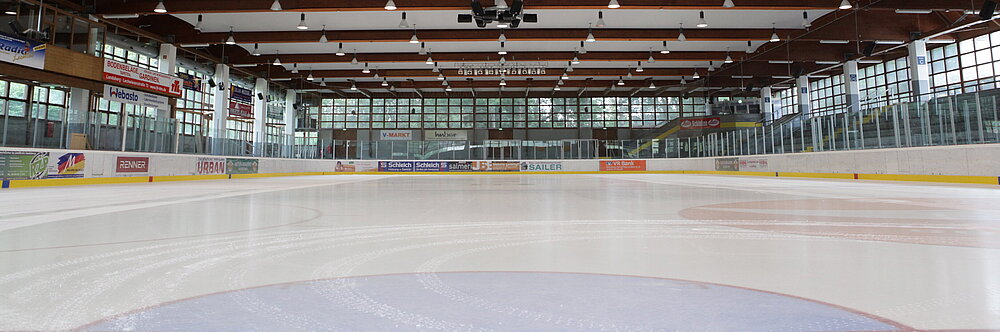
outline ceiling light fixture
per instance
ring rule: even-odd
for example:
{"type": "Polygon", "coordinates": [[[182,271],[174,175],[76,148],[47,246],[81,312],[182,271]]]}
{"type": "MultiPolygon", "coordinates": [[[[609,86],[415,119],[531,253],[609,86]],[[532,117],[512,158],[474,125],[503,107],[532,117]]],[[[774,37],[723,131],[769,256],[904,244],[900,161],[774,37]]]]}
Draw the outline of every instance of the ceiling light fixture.
{"type": "Polygon", "coordinates": [[[560,78],[565,80],[569,80],[570,78],[568,74],[569,73],[564,72],[562,76],[560,78]]]}
{"type": "Polygon", "coordinates": [[[730,50],[727,46],[727,55],[724,61],[724,63],[729,64],[734,62],[730,54],[730,50]]]}
{"type": "Polygon", "coordinates": [[[653,52],[651,47],[649,50],[649,57],[647,58],[647,62],[649,63],[653,63],[656,61],[654,57],[653,56],[653,52]]]}
{"type": "Polygon", "coordinates": [[[427,50],[425,46],[425,43],[421,42],[421,46],[419,52],[418,50],[418,55],[425,55],[427,54],[427,50]]]}
{"type": "Polygon", "coordinates": [[[310,72],[310,73],[307,77],[306,79],[309,81],[314,81],[315,79],[313,75],[312,76],[312,72],[310,72]]]}
{"type": "Polygon", "coordinates": [[[642,72],[645,70],[642,68],[641,61],[637,61],[638,65],[636,69],[636,72],[642,72]]]}
{"type": "Polygon", "coordinates": [[[651,79],[649,87],[647,88],[652,89],[656,89],[656,87],[652,80],[651,79]]]}
{"type": "Polygon", "coordinates": [[[506,79],[501,78],[500,82],[499,83],[500,86],[506,86],[507,84],[505,80],[506,79]]]}
{"type": "Polygon", "coordinates": [[[572,66],[572,62],[570,61],[569,61],[567,66],[565,70],[567,72],[573,72],[574,70],[572,66]]]}
{"type": "Polygon", "coordinates": [[[166,13],[167,11],[166,7],[165,9],[164,1],[162,0],[158,2],[153,11],[156,13],[166,13]]]}
{"type": "Polygon", "coordinates": [[[259,51],[259,45],[260,44],[256,43],[254,44],[254,48],[251,53],[252,53],[253,56],[259,56],[261,55],[259,51]]]}
{"type": "Polygon", "coordinates": [[[683,27],[683,23],[680,23],[679,26],[679,34],[677,38],[677,40],[682,42],[687,40],[687,39],[684,33],[683,27]]]}
{"type": "Polygon", "coordinates": [[[576,55],[574,53],[574,56],[571,61],[571,64],[579,64],[580,62],[580,61],[576,55]]]}
{"type": "Polygon", "coordinates": [[[388,0],[385,6],[384,7],[385,10],[396,10],[397,8],[395,2],[392,0],[388,0]]]}
{"type": "Polygon", "coordinates": [[[564,83],[565,82],[561,79],[559,79],[557,83],[557,85],[563,85],[564,83]]]}
{"type": "Polygon", "coordinates": [[[616,0],[610,0],[609,5],[608,3],[608,8],[615,9],[620,8],[620,5],[618,1],[616,0]]]}
{"type": "Polygon", "coordinates": [[[559,86],[555,86],[553,90],[558,91],[562,90],[561,89],[559,86]]]}
{"type": "Polygon", "coordinates": [[[270,10],[275,11],[279,11],[283,10],[279,0],[274,0],[270,8],[270,10]]]}
{"type": "Polygon", "coordinates": [[[725,0],[723,4],[723,7],[726,8],[731,8],[735,7],[733,0],[725,0]]]}
{"type": "Polygon", "coordinates": [[[449,84],[447,87],[446,85],[445,91],[450,92],[452,91],[452,89],[449,84]]]}
{"type": "Polygon", "coordinates": [[[387,79],[383,78],[383,83],[382,81],[381,86],[383,86],[384,87],[389,85],[387,81],[387,79]]]}
{"type": "Polygon", "coordinates": [[[328,40],[325,29],[325,25],[323,25],[322,35],[321,36],[319,40],[320,43],[327,43],[328,41],[328,40]]]}
{"type": "Polygon", "coordinates": [[[580,48],[578,52],[580,54],[586,54],[587,52],[586,48],[585,50],[584,42],[582,40],[580,43],[580,48]]]}
{"type": "Polygon", "coordinates": [[[846,40],[820,40],[819,43],[822,44],[847,44],[851,42],[847,40],[846,40]]]}
{"type": "Polygon", "coordinates": [[[432,72],[440,72],[440,70],[437,62],[434,62],[433,65],[432,72]]]}
{"type": "Polygon", "coordinates": [[[197,22],[195,26],[194,27],[195,30],[199,32],[202,32],[203,26],[203,15],[199,14],[197,18],[197,22]]]}
{"type": "Polygon", "coordinates": [[[306,18],[305,13],[301,13],[300,16],[300,21],[296,28],[300,30],[307,30],[309,29],[306,23],[306,18]]]}
{"type": "Polygon", "coordinates": [[[502,65],[506,63],[506,61],[505,57],[501,56],[501,57],[498,62],[502,65]]]}
{"type": "Polygon", "coordinates": [[[273,65],[277,66],[281,66],[283,64],[281,64],[279,56],[280,56],[280,52],[278,51],[276,51],[275,60],[273,61],[273,65]]]}
{"type": "Polygon", "coordinates": [[[853,7],[849,1],[847,0],[842,0],[841,5],[840,3],[839,9],[844,10],[850,9],[853,7]]]}
{"type": "Polygon", "coordinates": [[[670,52],[667,46],[667,42],[663,40],[662,45],[662,49],[660,50],[660,54],[669,54],[670,52]]]}
{"type": "Polygon", "coordinates": [[[433,56],[429,55],[425,62],[425,64],[431,65],[435,65],[436,67],[436,64],[432,58],[432,57],[433,56]]]}
{"type": "Polygon", "coordinates": [[[617,81],[617,85],[621,86],[625,85],[625,84],[621,76],[620,77],[620,78],[618,82],[617,81]]]}
{"type": "Polygon", "coordinates": [[[378,79],[376,78],[380,78],[380,76],[377,71],[377,67],[376,66],[374,70],[375,72],[373,76],[373,78],[378,79]]]}
{"type": "Polygon", "coordinates": [[[769,41],[772,42],[778,42],[781,40],[776,32],[776,24],[774,23],[772,23],[772,34],[769,41]]]}
{"type": "Polygon", "coordinates": [[[350,88],[350,90],[355,91],[353,90],[357,90],[357,88],[354,82],[352,82],[352,84],[350,88]]]}
{"type": "Polygon", "coordinates": [[[807,11],[803,11],[803,18],[802,27],[807,29],[811,27],[811,24],[808,18],[808,13],[807,11]]]}
{"type": "Polygon", "coordinates": [[[416,33],[416,24],[413,24],[413,33],[411,38],[409,41],[409,43],[414,44],[420,43],[416,33]]]}
{"type": "Polygon", "coordinates": [[[681,85],[686,85],[687,83],[685,78],[684,77],[683,75],[682,78],[680,82],[681,85]]]}
{"type": "Polygon", "coordinates": [[[503,29],[501,29],[500,32],[500,36],[498,37],[498,41],[501,42],[506,42],[507,40],[507,39],[504,33],[503,29]]]}
{"type": "Polygon", "coordinates": [[[357,57],[357,53],[355,48],[354,53],[351,62],[351,64],[355,65],[359,63],[357,57]]]}
{"type": "Polygon", "coordinates": [[[235,36],[234,38],[233,26],[230,26],[230,30],[229,35],[226,41],[225,40],[225,44],[230,45],[235,45],[236,43],[235,36]]]}
{"type": "Polygon", "coordinates": [[[498,0],[496,1],[495,2],[495,6],[499,9],[504,9],[509,8],[505,0],[498,0]]]}
{"type": "Polygon", "coordinates": [[[699,15],[700,19],[699,22],[696,26],[700,28],[704,28],[709,26],[706,20],[705,19],[705,15],[704,11],[700,11],[699,15]]]}
{"type": "Polygon", "coordinates": [[[593,34],[591,26],[588,23],[588,34],[585,40],[587,42],[596,42],[596,39],[593,34]]]}
{"type": "Polygon", "coordinates": [[[443,74],[439,74],[437,78],[437,80],[445,80],[445,76],[444,78],[443,74]]]}
{"type": "Polygon", "coordinates": [[[747,48],[745,52],[748,54],[752,54],[753,52],[752,46],[752,42],[750,41],[748,41],[747,44],[747,48]]]}
{"type": "Polygon", "coordinates": [[[697,70],[694,73],[693,77],[692,78],[696,80],[699,79],[700,79],[700,75],[697,70]]]}
{"type": "Polygon", "coordinates": [[[366,61],[364,64],[364,68],[362,69],[362,73],[367,74],[369,74],[371,72],[368,66],[368,64],[366,61]]]}
{"type": "Polygon", "coordinates": [[[346,54],[343,49],[343,42],[339,43],[338,49],[335,54],[335,55],[340,56],[345,56],[346,54]]]}
{"type": "Polygon", "coordinates": [[[299,72],[297,68],[297,63],[295,64],[293,64],[293,68],[291,72],[293,74],[298,74],[299,72]]]}
{"type": "Polygon", "coordinates": [[[713,61],[709,61],[709,65],[708,70],[710,72],[714,72],[715,70],[714,64],[713,61]]]}
{"type": "Polygon", "coordinates": [[[628,69],[628,72],[626,78],[632,79],[633,77],[631,70],[632,69],[628,69]]]}
{"type": "Polygon", "coordinates": [[[399,28],[401,28],[405,29],[410,27],[410,26],[406,19],[406,12],[402,12],[401,15],[401,20],[399,24],[398,25],[399,28]]]}
{"type": "Polygon", "coordinates": [[[607,25],[606,24],[603,18],[603,11],[599,11],[598,15],[598,19],[595,25],[595,26],[599,28],[603,28],[607,25]]]}
{"type": "Polygon", "coordinates": [[[507,53],[507,51],[505,49],[505,43],[503,42],[500,43],[500,48],[498,52],[496,52],[500,55],[506,55],[507,53]]]}

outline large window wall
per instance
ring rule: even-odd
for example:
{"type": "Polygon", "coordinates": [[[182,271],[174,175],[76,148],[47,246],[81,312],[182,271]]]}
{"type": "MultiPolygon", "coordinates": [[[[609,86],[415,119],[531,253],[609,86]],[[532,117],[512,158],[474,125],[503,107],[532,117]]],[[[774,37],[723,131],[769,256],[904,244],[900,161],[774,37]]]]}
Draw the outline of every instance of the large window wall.
{"type": "Polygon", "coordinates": [[[676,97],[637,98],[619,97],[600,98],[451,98],[419,99],[414,98],[384,99],[324,99],[316,114],[302,114],[308,117],[317,117],[319,128],[332,129],[375,129],[418,128],[441,129],[538,128],[651,128],[677,117],[704,115],[707,109],[705,97],[680,98],[676,97]]]}
{"type": "Polygon", "coordinates": [[[932,92],[936,95],[953,95],[968,92],[973,92],[997,88],[996,77],[1000,72],[1000,31],[970,39],[929,49],[932,92]]]}

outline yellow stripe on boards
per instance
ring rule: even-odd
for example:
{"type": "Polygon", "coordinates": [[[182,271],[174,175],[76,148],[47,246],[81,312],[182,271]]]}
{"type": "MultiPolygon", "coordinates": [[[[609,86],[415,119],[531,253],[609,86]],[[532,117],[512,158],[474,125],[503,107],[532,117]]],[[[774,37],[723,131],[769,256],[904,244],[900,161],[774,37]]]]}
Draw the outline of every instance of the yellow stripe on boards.
{"type": "Polygon", "coordinates": [[[10,181],[10,188],[50,187],[55,186],[73,186],[84,185],[107,184],[143,183],[149,182],[149,176],[143,176],[141,177],[117,177],[95,178],[83,178],[61,179],[26,180],[14,180],[10,181]]]}
{"type": "Polygon", "coordinates": [[[968,184],[998,184],[998,178],[991,176],[964,176],[942,175],[908,175],[886,174],[859,174],[859,179],[864,180],[908,181],[925,182],[959,183],[968,184]]]}
{"type": "Polygon", "coordinates": [[[854,179],[854,173],[814,173],[792,172],[778,172],[778,177],[790,177],[813,178],[840,179],[854,179]]]}
{"type": "Polygon", "coordinates": [[[225,174],[219,174],[217,175],[194,175],[172,176],[157,176],[153,177],[153,182],[162,182],[185,181],[208,180],[214,180],[227,179],[230,177],[225,174]]]}

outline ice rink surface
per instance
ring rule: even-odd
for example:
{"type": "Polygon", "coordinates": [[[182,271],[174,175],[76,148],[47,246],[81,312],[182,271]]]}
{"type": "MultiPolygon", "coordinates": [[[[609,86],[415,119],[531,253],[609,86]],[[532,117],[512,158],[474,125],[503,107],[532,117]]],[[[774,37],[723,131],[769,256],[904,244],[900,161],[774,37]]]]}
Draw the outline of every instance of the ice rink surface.
{"type": "Polygon", "coordinates": [[[0,330],[269,331],[381,330],[682,331],[863,331],[1000,329],[1000,187],[691,175],[589,175],[326,176],[1,190],[0,198],[0,330]]]}

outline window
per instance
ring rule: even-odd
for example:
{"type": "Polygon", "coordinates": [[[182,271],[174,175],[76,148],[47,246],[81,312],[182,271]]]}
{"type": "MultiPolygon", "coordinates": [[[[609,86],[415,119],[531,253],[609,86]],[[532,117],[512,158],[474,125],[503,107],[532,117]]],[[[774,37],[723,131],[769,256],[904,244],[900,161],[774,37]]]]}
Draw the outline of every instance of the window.
{"type": "Polygon", "coordinates": [[[843,75],[834,75],[834,76],[817,80],[810,83],[811,112],[820,116],[843,112],[846,111],[846,102],[844,92],[844,88],[843,75]]]}
{"type": "Polygon", "coordinates": [[[931,91],[936,95],[949,95],[993,89],[997,87],[995,78],[1000,72],[1000,32],[995,32],[928,50],[931,77],[930,78],[931,91]]]}
{"type": "Polygon", "coordinates": [[[155,70],[159,67],[159,62],[156,56],[148,56],[134,51],[108,44],[104,44],[104,58],[110,59],[147,69],[155,70]]]}
{"type": "Polygon", "coordinates": [[[859,84],[861,108],[865,109],[877,107],[881,107],[906,101],[910,98],[910,82],[906,56],[895,60],[891,60],[859,69],[859,84]]]}

